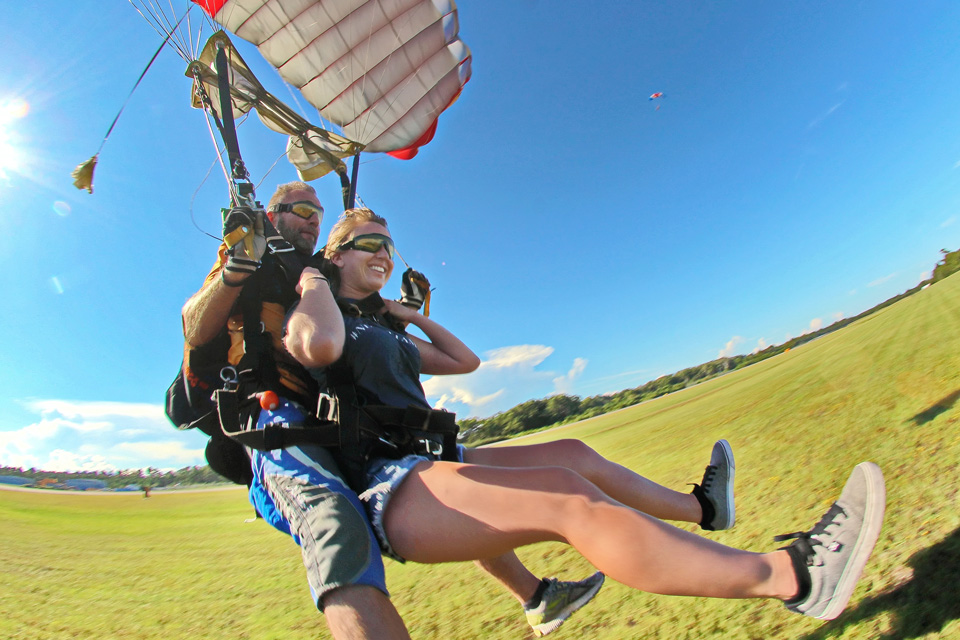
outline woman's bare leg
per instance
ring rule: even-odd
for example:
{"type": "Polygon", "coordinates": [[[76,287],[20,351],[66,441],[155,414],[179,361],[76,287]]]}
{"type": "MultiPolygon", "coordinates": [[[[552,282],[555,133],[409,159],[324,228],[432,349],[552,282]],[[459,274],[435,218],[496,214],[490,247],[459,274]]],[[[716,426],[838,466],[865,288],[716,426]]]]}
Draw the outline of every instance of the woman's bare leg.
{"type": "Polygon", "coordinates": [[[522,605],[534,597],[541,580],[529,571],[522,563],[513,551],[495,557],[475,560],[475,564],[481,569],[499,581],[522,605]]]}
{"type": "Polygon", "coordinates": [[[516,468],[521,467],[558,466],[573,470],[601,489],[604,493],[623,504],[659,519],[685,522],[700,523],[703,516],[699,501],[692,494],[675,491],[662,486],[629,469],[607,459],[579,440],[566,439],[543,444],[493,447],[465,450],[464,461],[471,464],[516,468]]]}
{"type": "Polygon", "coordinates": [[[440,462],[423,462],[410,472],[390,500],[384,520],[388,536],[397,552],[412,561],[430,563],[493,557],[533,542],[552,540],[570,543],[592,564],[612,578],[646,592],[675,595],[694,595],[727,598],[769,597],[790,598],[798,591],[790,558],[784,550],[764,555],[733,549],[676,528],[623,505],[576,472],[558,467],[516,468],[490,467],[440,462]]]}

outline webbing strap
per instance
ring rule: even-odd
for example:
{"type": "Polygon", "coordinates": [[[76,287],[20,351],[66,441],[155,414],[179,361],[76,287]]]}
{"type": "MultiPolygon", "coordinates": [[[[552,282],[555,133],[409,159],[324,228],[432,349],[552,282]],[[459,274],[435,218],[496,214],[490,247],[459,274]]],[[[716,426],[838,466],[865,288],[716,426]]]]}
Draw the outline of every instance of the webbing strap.
{"type": "Polygon", "coordinates": [[[219,389],[214,394],[222,433],[240,444],[261,450],[273,450],[301,444],[313,444],[329,447],[340,447],[340,425],[335,422],[324,422],[309,419],[301,424],[270,424],[261,429],[256,429],[259,416],[259,406],[252,402],[246,403],[253,410],[245,421],[241,412],[241,395],[235,390],[219,389]]]}
{"type": "Polygon", "coordinates": [[[246,446],[265,451],[280,449],[303,444],[313,444],[321,446],[335,448],[339,446],[339,425],[334,423],[311,426],[274,425],[266,425],[261,429],[248,430],[237,433],[229,434],[230,438],[246,446]]]}
{"type": "Polygon", "coordinates": [[[220,117],[222,124],[220,131],[222,139],[226,148],[231,167],[231,177],[235,180],[246,180],[248,176],[240,153],[233,114],[229,80],[229,65],[227,59],[225,47],[218,46],[215,62],[218,78],[218,84],[220,103],[220,117]]]}
{"type": "Polygon", "coordinates": [[[455,419],[455,414],[450,412],[427,409],[411,405],[405,408],[374,405],[376,406],[364,406],[361,410],[380,425],[389,425],[426,432],[443,434],[451,432],[456,433],[458,429],[455,419]]]}

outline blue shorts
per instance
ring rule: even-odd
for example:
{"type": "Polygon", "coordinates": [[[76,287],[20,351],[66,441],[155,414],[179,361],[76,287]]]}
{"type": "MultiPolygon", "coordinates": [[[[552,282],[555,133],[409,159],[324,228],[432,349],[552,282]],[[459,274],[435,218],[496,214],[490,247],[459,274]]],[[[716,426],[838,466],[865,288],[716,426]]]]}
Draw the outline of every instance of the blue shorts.
{"type": "MultiPolygon", "coordinates": [[[[330,452],[317,445],[302,445],[269,451],[253,450],[251,455],[254,478],[249,491],[250,501],[265,520],[279,530],[292,536],[301,549],[311,595],[319,610],[323,611],[323,596],[332,589],[348,585],[367,585],[375,587],[388,595],[383,564],[378,545],[364,509],[355,492],[349,488],[330,452]]],[[[304,410],[293,402],[282,400],[277,410],[261,412],[258,428],[270,423],[299,423],[304,419],[304,410]]]]}
{"type": "MultiPolygon", "coordinates": [[[[367,489],[360,494],[360,499],[366,506],[368,516],[380,545],[383,554],[400,562],[406,561],[396,553],[390,544],[384,528],[384,515],[392,494],[414,467],[422,461],[436,461],[436,458],[420,455],[409,455],[399,459],[376,458],[369,461],[366,471],[367,489]]],[[[462,463],[465,447],[457,445],[457,460],[462,463]]]]}

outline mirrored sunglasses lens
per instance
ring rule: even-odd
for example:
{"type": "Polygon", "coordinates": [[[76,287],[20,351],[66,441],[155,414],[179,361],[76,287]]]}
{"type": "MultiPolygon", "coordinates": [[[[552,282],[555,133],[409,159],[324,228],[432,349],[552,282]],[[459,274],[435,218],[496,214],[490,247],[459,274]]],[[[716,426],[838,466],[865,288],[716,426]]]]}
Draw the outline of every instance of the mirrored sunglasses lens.
{"type": "Polygon", "coordinates": [[[354,239],[354,247],[365,252],[376,253],[383,247],[385,247],[388,255],[392,260],[395,248],[393,242],[389,238],[379,237],[359,237],[354,239]]]}
{"type": "Polygon", "coordinates": [[[308,219],[315,214],[322,219],[323,210],[309,203],[294,203],[291,208],[292,212],[302,218],[308,219]]]}

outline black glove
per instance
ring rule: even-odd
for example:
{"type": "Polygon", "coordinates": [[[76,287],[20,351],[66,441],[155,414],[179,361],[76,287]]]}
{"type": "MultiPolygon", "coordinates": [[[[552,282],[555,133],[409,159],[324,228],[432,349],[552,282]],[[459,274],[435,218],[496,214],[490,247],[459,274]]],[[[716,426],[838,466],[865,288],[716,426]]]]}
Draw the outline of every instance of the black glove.
{"type": "Polygon", "coordinates": [[[427,278],[421,273],[409,268],[402,274],[401,294],[401,298],[400,302],[405,306],[417,310],[424,309],[423,316],[429,316],[430,284],[427,278]]]}
{"type": "Polygon", "coordinates": [[[228,250],[228,258],[225,268],[229,272],[250,274],[256,271],[267,245],[264,233],[264,212],[246,207],[237,207],[230,210],[224,218],[224,242],[228,250]]]}

